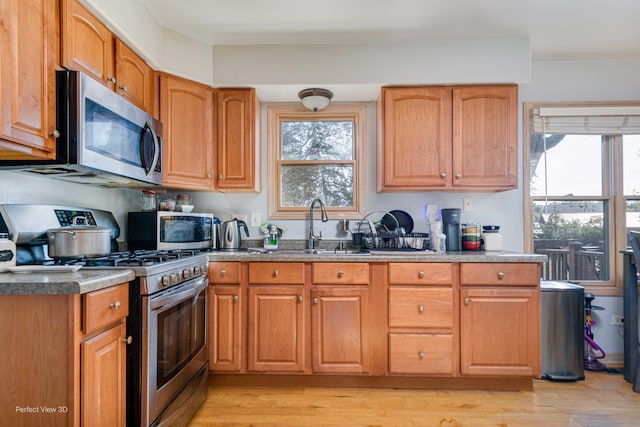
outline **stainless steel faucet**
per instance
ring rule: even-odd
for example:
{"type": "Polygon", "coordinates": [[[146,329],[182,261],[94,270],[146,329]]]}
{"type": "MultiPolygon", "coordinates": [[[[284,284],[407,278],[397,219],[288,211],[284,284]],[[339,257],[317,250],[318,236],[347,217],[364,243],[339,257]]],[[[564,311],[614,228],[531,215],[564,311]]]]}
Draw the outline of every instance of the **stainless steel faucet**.
{"type": "Polygon", "coordinates": [[[312,201],[310,205],[309,216],[309,228],[308,249],[315,249],[315,240],[321,240],[322,236],[321,230],[318,236],[314,235],[313,226],[314,219],[313,215],[314,207],[317,203],[320,208],[321,212],[321,221],[327,223],[328,219],[326,211],[325,206],[321,199],[317,198],[312,201]]]}

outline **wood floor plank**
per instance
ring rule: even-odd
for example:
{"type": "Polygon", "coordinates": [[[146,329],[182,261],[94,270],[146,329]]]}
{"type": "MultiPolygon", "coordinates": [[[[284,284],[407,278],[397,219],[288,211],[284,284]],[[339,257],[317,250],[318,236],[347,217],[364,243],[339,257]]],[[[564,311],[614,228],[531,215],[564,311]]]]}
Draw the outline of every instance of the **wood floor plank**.
{"type": "Polygon", "coordinates": [[[640,425],[640,393],[634,393],[621,374],[586,372],[586,380],[566,383],[536,380],[532,391],[433,390],[311,387],[278,387],[210,386],[207,399],[189,425],[190,427],[279,426],[390,426],[428,426],[457,427],[464,426],[567,427],[636,427],[640,425]]]}

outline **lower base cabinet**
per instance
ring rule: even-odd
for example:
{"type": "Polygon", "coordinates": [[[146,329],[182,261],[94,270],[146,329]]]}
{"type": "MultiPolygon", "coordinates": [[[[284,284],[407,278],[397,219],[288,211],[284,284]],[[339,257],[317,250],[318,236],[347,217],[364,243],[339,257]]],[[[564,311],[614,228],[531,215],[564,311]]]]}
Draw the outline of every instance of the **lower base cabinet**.
{"type": "Polygon", "coordinates": [[[454,340],[452,334],[431,334],[389,333],[389,374],[447,375],[452,376],[455,372],[454,340]]]}

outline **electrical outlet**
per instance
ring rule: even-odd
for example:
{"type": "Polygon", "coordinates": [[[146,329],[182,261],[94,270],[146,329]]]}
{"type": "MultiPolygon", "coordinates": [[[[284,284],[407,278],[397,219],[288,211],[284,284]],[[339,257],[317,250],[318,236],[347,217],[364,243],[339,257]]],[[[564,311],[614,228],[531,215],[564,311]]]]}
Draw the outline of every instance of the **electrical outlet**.
{"type": "Polygon", "coordinates": [[[259,212],[252,212],[251,215],[251,222],[250,226],[253,227],[260,227],[261,221],[261,213],[259,212]]]}
{"type": "Polygon", "coordinates": [[[236,213],[232,214],[232,219],[235,218],[239,220],[243,220],[246,224],[248,220],[248,216],[245,214],[236,213]]]}
{"type": "Polygon", "coordinates": [[[623,324],[623,316],[621,315],[611,315],[611,325],[618,326],[622,326],[623,324]]]}
{"type": "Polygon", "coordinates": [[[474,211],[473,210],[473,198],[469,197],[465,197],[467,198],[463,198],[463,211],[468,212],[474,211]]]}

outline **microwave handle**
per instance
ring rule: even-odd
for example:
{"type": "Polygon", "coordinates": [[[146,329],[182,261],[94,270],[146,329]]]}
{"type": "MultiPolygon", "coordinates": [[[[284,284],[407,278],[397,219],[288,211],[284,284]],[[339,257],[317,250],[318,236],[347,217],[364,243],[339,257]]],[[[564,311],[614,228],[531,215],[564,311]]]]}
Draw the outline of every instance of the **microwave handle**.
{"type": "Polygon", "coordinates": [[[148,121],[146,122],[141,135],[141,162],[147,176],[156,168],[160,155],[160,147],[158,139],[148,121]],[[148,145],[152,143],[152,147],[148,145]],[[146,150],[152,151],[150,153],[146,150]],[[151,156],[146,155],[151,154],[151,156]]]}

